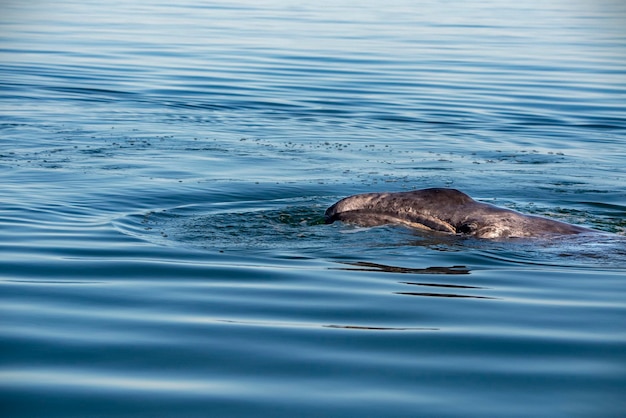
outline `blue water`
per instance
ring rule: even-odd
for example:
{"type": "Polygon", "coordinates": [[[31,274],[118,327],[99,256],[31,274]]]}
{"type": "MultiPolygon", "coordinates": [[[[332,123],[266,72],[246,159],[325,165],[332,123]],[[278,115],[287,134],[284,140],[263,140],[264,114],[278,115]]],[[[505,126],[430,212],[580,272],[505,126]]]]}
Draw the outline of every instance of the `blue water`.
{"type": "Polygon", "coordinates": [[[0,22],[0,407],[6,417],[422,417],[619,417],[626,412],[626,6],[620,1],[334,1],[236,0],[199,2],[62,0],[58,2],[2,2],[0,22]],[[597,229],[607,234],[536,241],[494,241],[435,236],[398,227],[360,228],[339,223],[323,225],[323,210],[340,198],[359,192],[400,191],[428,187],[455,187],[481,201],[597,229]]]}

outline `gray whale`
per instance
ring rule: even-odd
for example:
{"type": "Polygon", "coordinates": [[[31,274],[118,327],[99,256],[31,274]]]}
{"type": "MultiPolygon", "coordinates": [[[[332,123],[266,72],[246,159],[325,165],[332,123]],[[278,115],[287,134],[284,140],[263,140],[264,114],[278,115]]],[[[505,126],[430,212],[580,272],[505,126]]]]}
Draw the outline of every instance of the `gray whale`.
{"type": "Polygon", "coordinates": [[[488,239],[507,238],[523,238],[600,232],[594,230],[537,216],[527,215],[511,210],[476,201],[466,194],[454,189],[440,188],[431,188],[405,192],[360,194],[347,197],[339,201],[325,211],[325,222],[328,224],[339,221],[365,226],[375,226],[387,224],[399,224],[423,230],[465,235],[488,239]]]}

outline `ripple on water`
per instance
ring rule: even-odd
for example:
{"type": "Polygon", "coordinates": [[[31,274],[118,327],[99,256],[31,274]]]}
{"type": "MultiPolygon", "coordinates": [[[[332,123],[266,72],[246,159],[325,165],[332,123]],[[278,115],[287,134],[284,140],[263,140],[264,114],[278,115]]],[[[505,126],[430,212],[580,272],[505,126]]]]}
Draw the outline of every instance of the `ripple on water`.
{"type": "Polygon", "coordinates": [[[440,2],[317,1],[108,2],[63,0],[54,2],[3,2],[0,17],[0,134],[0,342],[0,403],[6,416],[156,416],[389,417],[424,416],[621,416],[625,408],[624,200],[624,2],[462,1],[440,2]],[[609,232],[617,235],[500,242],[427,234],[390,226],[371,228],[321,224],[325,208],[347,194],[453,186],[480,200],[609,232]]]}
{"type": "MultiPolygon", "coordinates": [[[[324,225],[323,213],[328,203],[320,203],[320,198],[299,198],[224,203],[194,204],[128,215],[113,222],[119,230],[134,237],[161,245],[223,252],[241,250],[266,252],[276,250],[283,254],[291,252],[301,254],[323,252],[334,258],[341,254],[358,257],[359,253],[390,248],[409,257],[434,250],[443,253],[469,252],[482,259],[483,265],[494,263],[589,267],[624,268],[624,236],[607,233],[592,235],[579,235],[539,239],[485,240],[417,231],[402,227],[390,226],[363,228],[339,223],[332,225],[324,225]]],[[[561,212],[561,216],[581,216],[579,211],[561,212]]],[[[542,212],[534,207],[534,214],[542,212]]]]}

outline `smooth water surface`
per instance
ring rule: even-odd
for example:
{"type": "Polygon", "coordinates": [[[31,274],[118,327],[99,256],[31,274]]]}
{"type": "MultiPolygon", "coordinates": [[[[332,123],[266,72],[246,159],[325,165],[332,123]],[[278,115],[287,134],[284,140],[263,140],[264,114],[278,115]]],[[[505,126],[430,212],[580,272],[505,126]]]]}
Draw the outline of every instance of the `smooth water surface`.
{"type": "Polygon", "coordinates": [[[626,5],[617,1],[385,1],[224,1],[192,2],[3,1],[0,16],[0,406],[4,417],[158,417],[357,417],[476,416],[619,417],[626,409],[626,5]],[[340,198],[354,193],[404,190],[453,186],[481,201],[601,230],[603,235],[530,241],[492,241],[428,234],[392,226],[369,228],[323,223],[323,210],[340,198]]]}

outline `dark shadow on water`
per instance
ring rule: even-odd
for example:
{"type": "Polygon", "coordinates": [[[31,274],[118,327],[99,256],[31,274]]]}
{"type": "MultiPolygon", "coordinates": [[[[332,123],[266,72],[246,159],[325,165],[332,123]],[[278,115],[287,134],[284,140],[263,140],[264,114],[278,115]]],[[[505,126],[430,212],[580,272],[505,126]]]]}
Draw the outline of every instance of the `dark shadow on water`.
{"type": "Polygon", "coordinates": [[[379,331],[436,331],[440,329],[438,328],[411,327],[385,327],[365,326],[343,325],[322,325],[322,327],[327,328],[331,328],[351,330],[379,331]]]}
{"type": "Polygon", "coordinates": [[[416,274],[469,274],[471,270],[464,266],[440,267],[412,268],[385,265],[376,263],[359,261],[360,262],[347,262],[343,263],[354,267],[338,268],[340,270],[369,271],[379,271],[393,273],[416,274]]]}
{"type": "Polygon", "coordinates": [[[483,296],[468,295],[456,294],[438,293],[417,292],[394,292],[394,294],[402,295],[415,296],[437,297],[454,298],[459,298],[480,299],[498,299],[498,298],[483,296]]]}
{"type": "Polygon", "coordinates": [[[435,327],[392,327],[378,326],[356,325],[325,324],[305,323],[290,323],[275,321],[254,321],[238,320],[218,319],[216,322],[241,325],[263,327],[279,327],[312,328],[322,328],[364,331],[437,331],[440,329],[435,327]]]}
{"type": "MultiPolygon", "coordinates": [[[[351,267],[345,267],[335,268],[338,270],[362,272],[386,272],[384,273],[443,275],[466,275],[470,274],[470,269],[464,266],[439,267],[411,268],[387,265],[376,263],[359,261],[357,262],[342,262],[351,267]]],[[[392,293],[400,295],[433,297],[454,298],[481,299],[499,299],[493,297],[454,293],[445,293],[441,292],[394,292],[392,293]]],[[[468,290],[477,289],[485,289],[487,288],[477,286],[453,284],[447,283],[419,282],[403,281],[398,283],[405,285],[432,288],[449,289],[464,289],[468,290]]]]}

